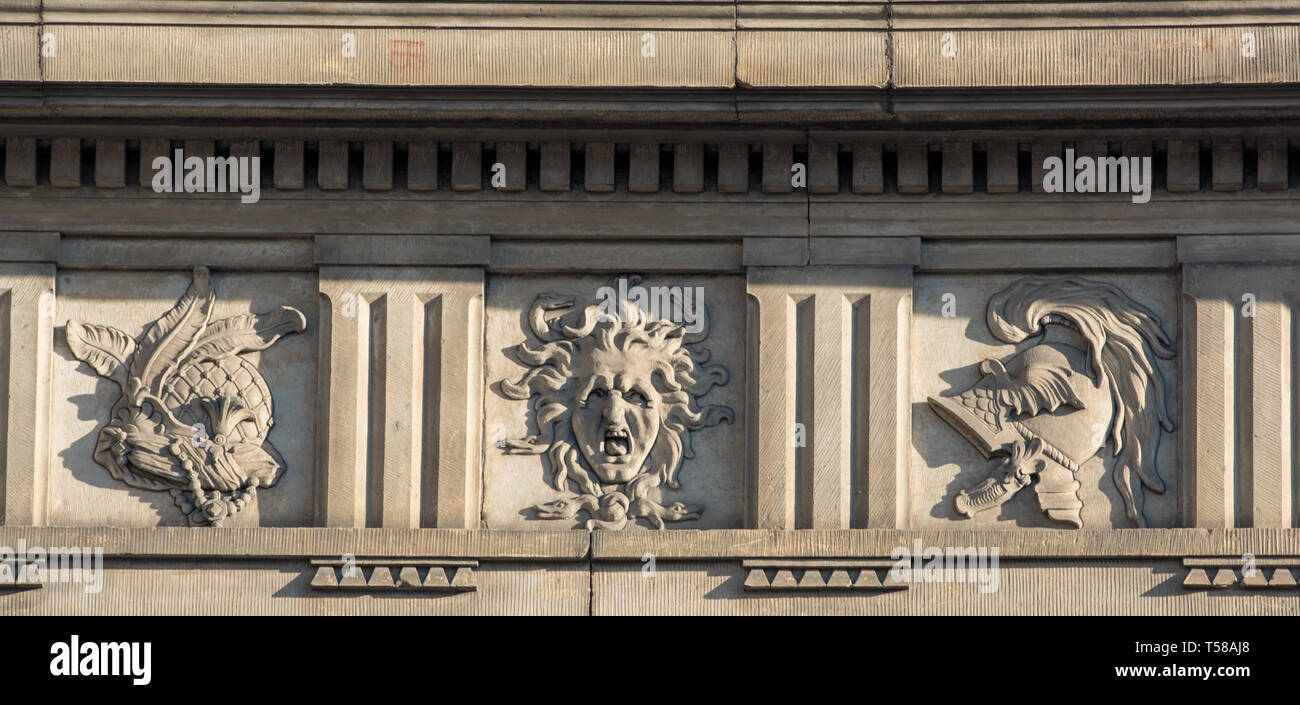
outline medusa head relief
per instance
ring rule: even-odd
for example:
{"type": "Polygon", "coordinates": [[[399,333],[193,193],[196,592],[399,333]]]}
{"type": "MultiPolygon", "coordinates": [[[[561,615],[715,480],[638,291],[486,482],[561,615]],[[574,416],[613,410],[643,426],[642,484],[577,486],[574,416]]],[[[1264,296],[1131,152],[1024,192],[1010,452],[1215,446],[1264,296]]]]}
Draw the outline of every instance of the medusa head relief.
{"type": "Polygon", "coordinates": [[[698,519],[706,507],[665,499],[664,489],[680,489],[678,477],[684,462],[694,457],[692,433],[734,419],[732,408],[700,402],[714,386],[726,384],[730,375],[723,365],[709,364],[710,352],[698,345],[709,333],[701,300],[695,308],[682,305],[681,290],[675,286],[663,296],[677,315],[661,319],[643,296],[575,309],[575,297],[549,293],[539,295],[528,310],[528,326],[541,344],[522,343],[515,349],[518,360],[530,368],[519,381],[503,380],[499,388],[508,399],[529,402],[530,420],[538,434],[505,441],[506,453],[543,455],[552,487],[571,496],[532,507],[538,519],[574,519],[576,528],[621,529],[640,523],[661,530],[667,523],[698,519]]]}

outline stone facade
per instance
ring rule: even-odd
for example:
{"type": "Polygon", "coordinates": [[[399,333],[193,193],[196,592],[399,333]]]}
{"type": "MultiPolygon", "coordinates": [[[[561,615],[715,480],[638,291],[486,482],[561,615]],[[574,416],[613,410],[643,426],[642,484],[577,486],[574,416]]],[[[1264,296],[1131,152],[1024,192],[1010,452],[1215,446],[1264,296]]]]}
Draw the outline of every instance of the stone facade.
{"type": "Polygon", "coordinates": [[[329,3],[130,3],[0,0],[0,388],[0,547],[95,547],[103,550],[103,588],[24,577],[25,558],[0,550],[1,614],[651,614],[1295,614],[1300,608],[1300,381],[1295,373],[1300,334],[1299,30],[1292,12],[1266,0],[1050,4],[965,2],[329,3]],[[1055,190],[1050,158],[1094,160],[1091,176],[1055,190]],[[925,566],[968,550],[981,561],[962,576],[925,566]],[[1123,174],[1124,190],[1090,194],[1099,177],[1123,174]]]}

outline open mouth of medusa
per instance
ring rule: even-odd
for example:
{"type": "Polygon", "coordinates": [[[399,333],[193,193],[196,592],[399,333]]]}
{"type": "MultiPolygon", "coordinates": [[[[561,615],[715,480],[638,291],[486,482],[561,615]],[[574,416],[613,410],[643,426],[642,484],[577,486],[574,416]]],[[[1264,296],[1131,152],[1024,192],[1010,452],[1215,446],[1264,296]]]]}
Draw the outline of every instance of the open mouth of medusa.
{"type": "Polygon", "coordinates": [[[600,448],[601,453],[615,462],[623,462],[632,453],[632,442],[630,434],[626,429],[606,429],[600,448]]]}

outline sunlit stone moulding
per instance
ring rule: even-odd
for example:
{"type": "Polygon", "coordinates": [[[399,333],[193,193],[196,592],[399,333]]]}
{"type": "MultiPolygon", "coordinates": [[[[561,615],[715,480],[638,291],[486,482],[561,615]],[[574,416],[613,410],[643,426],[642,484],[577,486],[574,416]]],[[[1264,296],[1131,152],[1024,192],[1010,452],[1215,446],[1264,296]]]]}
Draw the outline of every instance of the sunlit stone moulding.
{"type": "Polygon", "coordinates": [[[478,528],[480,514],[483,384],[483,270],[470,267],[321,266],[320,275],[322,328],[318,404],[323,459],[317,475],[317,525],[334,527],[431,528],[478,528]]]}

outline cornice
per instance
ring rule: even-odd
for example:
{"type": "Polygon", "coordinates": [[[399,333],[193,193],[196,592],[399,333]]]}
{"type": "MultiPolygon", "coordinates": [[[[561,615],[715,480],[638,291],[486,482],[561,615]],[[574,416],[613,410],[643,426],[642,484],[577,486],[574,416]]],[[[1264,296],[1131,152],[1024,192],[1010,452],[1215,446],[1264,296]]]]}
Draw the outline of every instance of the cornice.
{"type": "Polygon", "coordinates": [[[1161,0],[1095,1],[1054,0],[1050,2],[1034,2],[998,0],[892,0],[889,4],[894,30],[969,29],[1056,28],[1184,26],[1224,26],[1299,23],[1300,18],[1293,0],[1161,0]]]}
{"type": "Polygon", "coordinates": [[[533,29],[566,28],[731,30],[734,26],[735,2],[716,0],[636,0],[628,2],[561,1],[533,1],[355,2],[347,0],[327,0],[323,2],[300,2],[276,0],[45,0],[41,13],[44,22],[54,24],[238,26],[263,27],[427,28],[434,29],[494,28],[533,29]]]}
{"type": "Polygon", "coordinates": [[[0,81],[46,85],[100,83],[114,85],[435,87],[621,89],[875,89],[901,96],[918,89],[1151,87],[1164,86],[1250,86],[1300,83],[1300,19],[1291,3],[1274,0],[1119,2],[948,2],[919,0],[818,2],[801,1],[481,2],[393,3],[176,0],[137,2],[113,0],[8,0],[0,5],[0,81]]]}
{"type": "Polygon", "coordinates": [[[1198,26],[1300,23],[1294,3],[1289,0],[1056,0],[1052,2],[1001,0],[639,0],[624,2],[600,2],[579,0],[399,2],[241,0],[6,0],[0,2],[0,21],[14,23],[263,26],[320,26],[470,28],[596,27],[706,29],[882,29],[888,26],[903,30],[965,28],[1198,26]]]}

